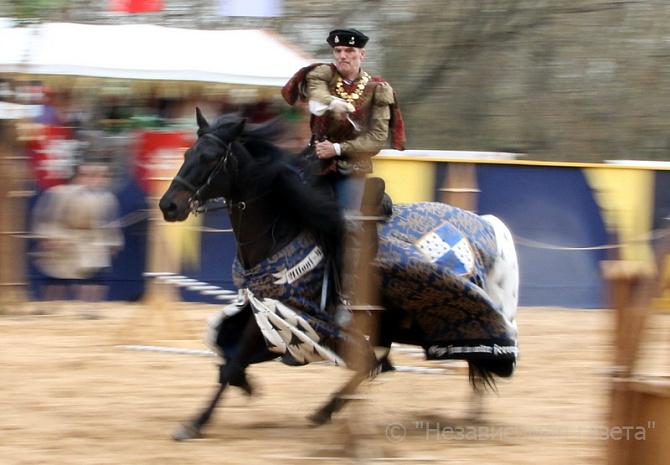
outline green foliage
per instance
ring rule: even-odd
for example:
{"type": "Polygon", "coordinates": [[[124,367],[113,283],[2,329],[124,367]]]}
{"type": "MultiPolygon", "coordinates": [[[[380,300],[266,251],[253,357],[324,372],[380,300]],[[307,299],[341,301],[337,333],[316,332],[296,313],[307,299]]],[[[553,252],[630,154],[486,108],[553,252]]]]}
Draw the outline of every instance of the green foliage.
{"type": "Polygon", "coordinates": [[[67,6],[69,0],[7,0],[11,15],[17,18],[25,20],[36,19],[46,19],[52,12],[67,6]]]}

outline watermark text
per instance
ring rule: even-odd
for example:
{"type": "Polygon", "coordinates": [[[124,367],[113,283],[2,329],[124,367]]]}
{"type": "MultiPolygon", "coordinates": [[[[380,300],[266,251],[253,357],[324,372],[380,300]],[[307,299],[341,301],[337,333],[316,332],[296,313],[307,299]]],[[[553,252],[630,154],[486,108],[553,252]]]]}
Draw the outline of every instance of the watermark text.
{"type": "Polygon", "coordinates": [[[576,426],[558,425],[523,426],[509,425],[461,425],[443,424],[433,421],[417,421],[406,423],[394,422],[387,425],[385,431],[386,438],[392,442],[401,442],[409,435],[432,441],[504,441],[537,440],[559,441],[573,439],[598,440],[602,441],[611,440],[619,441],[623,440],[645,441],[649,431],[655,429],[655,421],[648,421],[646,425],[627,425],[613,426],[591,425],[576,426]]]}

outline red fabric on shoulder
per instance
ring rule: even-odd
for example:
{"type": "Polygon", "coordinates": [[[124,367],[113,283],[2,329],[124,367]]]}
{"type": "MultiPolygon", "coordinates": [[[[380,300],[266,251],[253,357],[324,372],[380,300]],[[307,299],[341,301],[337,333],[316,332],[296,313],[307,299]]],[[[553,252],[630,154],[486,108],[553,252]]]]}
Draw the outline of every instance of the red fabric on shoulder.
{"type": "MultiPolygon", "coordinates": [[[[391,116],[389,124],[389,129],[391,133],[391,146],[392,148],[400,151],[405,150],[406,140],[405,126],[400,109],[398,104],[397,95],[394,89],[393,94],[394,102],[391,106],[391,116]]],[[[372,81],[379,82],[387,82],[383,78],[375,76],[372,81]]]]}

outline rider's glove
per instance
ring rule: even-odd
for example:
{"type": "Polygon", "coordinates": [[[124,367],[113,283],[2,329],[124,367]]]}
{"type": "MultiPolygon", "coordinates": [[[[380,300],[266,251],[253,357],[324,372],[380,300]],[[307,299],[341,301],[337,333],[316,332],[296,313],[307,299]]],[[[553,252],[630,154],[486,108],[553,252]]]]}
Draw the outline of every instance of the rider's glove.
{"type": "Polygon", "coordinates": [[[354,106],[350,103],[338,98],[334,98],[331,102],[328,109],[336,113],[353,113],[355,110],[354,106]]]}

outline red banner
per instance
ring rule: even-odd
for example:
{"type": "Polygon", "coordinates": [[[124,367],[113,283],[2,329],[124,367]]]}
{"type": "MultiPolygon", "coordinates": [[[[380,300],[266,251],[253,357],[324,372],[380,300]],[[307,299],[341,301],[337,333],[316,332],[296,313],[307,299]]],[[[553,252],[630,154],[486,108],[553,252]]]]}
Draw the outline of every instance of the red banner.
{"type": "Polygon", "coordinates": [[[111,0],[110,11],[125,13],[136,13],[157,12],[163,10],[163,0],[111,0]]]}
{"type": "Polygon", "coordinates": [[[153,195],[165,188],[176,174],[183,161],[183,155],[187,148],[193,144],[195,136],[192,131],[160,132],[143,131],[137,134],[137,150],[135,160],[135,175],[138,183],[146,194],[153,195]]]}
{"type": "Polygon", "coordinates": [[[38,186],[42,190],[67,182],[73,174],[74,167],[78,164],[77,158],[80,142],[72,138],[73,134],[71,128],[57,126],[39,125],[28,145],[34,177],[38,186]]]}

